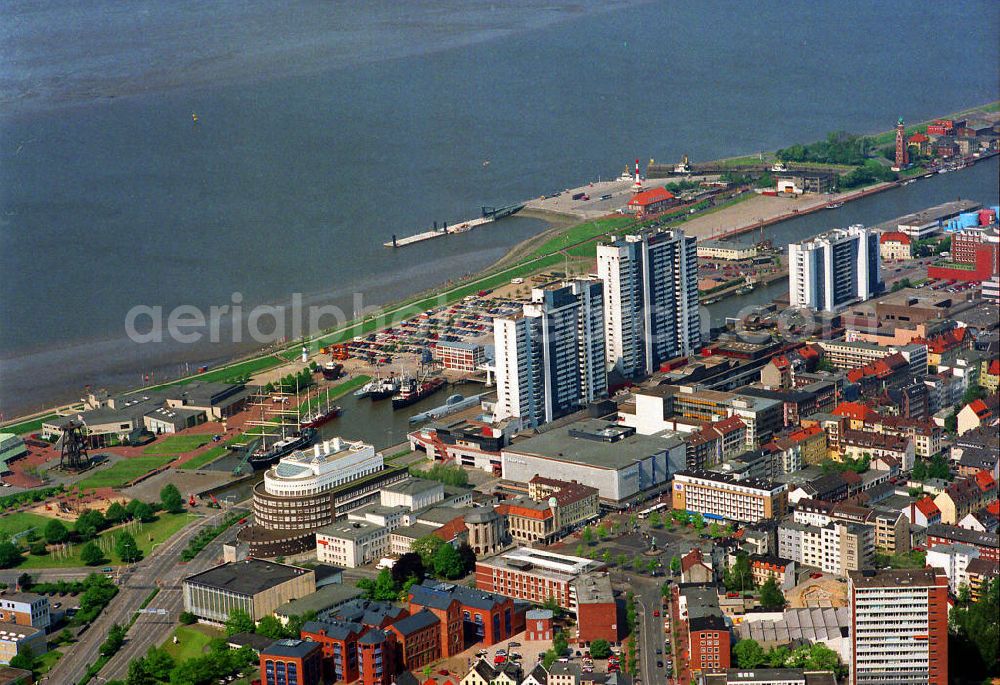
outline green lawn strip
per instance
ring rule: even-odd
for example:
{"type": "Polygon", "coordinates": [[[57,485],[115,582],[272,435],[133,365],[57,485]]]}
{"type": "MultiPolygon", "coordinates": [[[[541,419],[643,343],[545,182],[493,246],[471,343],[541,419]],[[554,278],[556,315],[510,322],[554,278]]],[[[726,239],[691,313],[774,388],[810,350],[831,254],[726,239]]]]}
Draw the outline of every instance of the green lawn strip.
{"type": "Polygon", "coordinates": [[[55,664],[63,655],[63,653],[57,649],[53,649],[38,657],[38,661],[37,674],[41,675],[49,672],[55,664]]]}
{"type": "Polygon", "coordinates": [[[44,422],[57,418],[57,415],[53,413],[48,415],[14,424],[2,426],[0,432],[9,433],[20,435],[39,431],[44,422]]]}
{"type": "Polygon", "coordinates": [[[25,512],[19,512],[17,513],[6,513],[0,516],[0,539],[5,539],[9,536],[34,528],[41,538],[43,530],[48,523],[54,519],[36,514],[25,512]]]}
{"type": "Polygon", "coordinates": [[[193,470],[206,465],[226,454],[228,450],[223,446],[219,445],[213,447],[198,455],[176,468],[180,469],[193,470]]]}
{"type": "Polygon", "coordinates": [[[176,455],[194,450],[210,442],[212,436],[209,434],[197,434],[195,435],[175,435],[159,438],[143,450],[143,454],[154,455],[176,455]]]}
{"type": "MultiPolygon", "coordinates": [[[[103,550],[108,561],[106,565],[118,565],[122,563],[114,551],[114,544],[118,533],[125,530],[131,533],[145,556],[150,553],[154,545],[161,544],[198,517],[189,513],[172,514],[161,512],[155,521],[147,523],[131,524],[106,530],[99,534],[95,542],[103,550]]],[[[29,555],[17,568],[23,569],[62,568],[81,567],[85,565],[79,557],[84,544],[73,544],[67,554],[61,555],[53,553],[38,557],[29,555]]],[[[100,564],[94,569],[99,570],[100,564]]]]}
{"type": "Polygon", "coordinates": [[[108,467],[98,467],[97,470],[77,484],[81,488],[121,487],[141,476],[172,461],[175,457],[171,455],[154,455],[129,458],[125,458],[108,467]]]}
{"type": "Polygon", "coordinates": [[[172,635],[161,647],[178,663],[202,656],[212,640],[218,637],[224,637],[223,631],[204,625],[182,625],[177,627],[172,635]],[[172,639],[176,636],[178,640],[176,645],[172,639]]]}

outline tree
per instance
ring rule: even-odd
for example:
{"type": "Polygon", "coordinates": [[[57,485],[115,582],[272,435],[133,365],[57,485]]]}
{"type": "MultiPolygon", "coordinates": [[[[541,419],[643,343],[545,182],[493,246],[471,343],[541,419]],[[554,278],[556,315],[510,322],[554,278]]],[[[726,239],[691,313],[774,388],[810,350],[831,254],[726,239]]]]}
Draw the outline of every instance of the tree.
{"type": "Polygon", "coordinates": [[[178,513],[184,510],[184,500],[178,488],[172,483],[168,483],[160,490],[160,499],[165,510],[172,513],[178,513]]]}
{"type": "Polygon", "coordinates": [[[197,622],[197,616],[191,612],[186,611],[182,611],[179,615],[179,622],[184,625],[192,625],[197,622]]]}
{"type": "Polygon", "coordinates": [[[104,555],[100,548],[92,541],[85,544],[81,550],[80,555],[81,561],[88,566],[94,566],[102,563],[105,559],[104,555]]]}
{"type": "Polygon", "coordinates": [[[660,593],[662,597],[669,597],[671,594],[671,585],[669,581],[662,584],[660,593]]]}
{"type": "Polygon", "coordinates": [[[804,667],[809,670],[818,671],[832,671],[837,672],[839,676],[842,669],[838,653],[819,642],[809,646],[809,653],[804,667]]]}
{"type": "Polygon", "coordinates": [[[608,536],[608,532],[605,526],[602,524],[596,527],[595,532],[598,539],[603,540],[608,536]]]}
{"type": "Polygon", "coordinates": [[[123,531],[117,535],[115,548],[115,552],[122,561],[126,563],[133,563],[139,561],[143,556],[133,536],[127,532],[123,531]]]}
{"type": "Polygon", "coordinates": [[[752,589],[754,586],[748,555],[745,553],[739,553],[732,567],[728,569],[724,572],[724,583],[728,591],[738,591],[742,592],[748,589],[752,589]]]}
{"type": "Polygon", "coordinates": [[[26,646],[19,650],[17,654],[10,659],[9,664],[10,668],[18,668],[29,671],[34,671],[38,667],[37,660],[30,646],[26,646]]]}
{"type": "Polygon", "coordinates": [[[647,568],[649,573],[652,574],[655,572],[659,565],[658,560],[654,559],[649,559],[647,563],[647,568]]]}
{"type": "Polygon", "coordinates": [[[777,646],[768,652],[767,657],[767,663],[770,668],[779,668],[784,667],[789,655],[789,649],[784,646],[777,646]]]}
{"type": "Polygon", "coordinates": [[[957,414],[953,411],[946,417],[945,422],[945,430],[950,433],[954,433],[957,432],[957,414]]]}
{"type": "Polygon", "coordinates": [[[424,564],[420,555],[415,552],[409,552],[402,555],[393,566],[391,570],[392,579],[400,585],[410,578],[415,578],[420,582],[425,578],[426,573],[424,564]]]}
{"type": "Polygon", "coordinates": [[[0,568],[11,568],[20,564],[23,559],[20,548],[16,545],[8,540],[0,541],[0,568]]]}
{"type": "Polygon", "coordinates": [[[44,530],[44,536],[46,541],[50,544],[59,544],[67,541],[69,537],[69,531],[63,522],[57,519],[52,519],[46,526],[44,530]]]}
{"type": "Polygon", "coordinates": [[[80,514],[75,524],[74,529],[80,538],[87,540],[94,538],[100,530],[106,527],[107,523],[104,515],[95,510],[88,509],[80,514]]]}
{"type": "Polygon", "coordinates": [[[763,648],[755,641],[751,639],[742,639],[733,648],[733,654],[735,655],[739,668],[750,669],[759,667],[766,662],[767,656],[763,648]]]}
{"type": "Polygon", "coordinates": [[[433,560],[434,556],[441,546],[446,544],[440,537],[430,534],[416,540],[412,544],[412,550],[420,556],[425,568],[433,568],[433,560]]]}
{"type": "Polygon", "coordinates": [[[627,555],[620,553],[615,557],[615,564],[620,568],[624,568],[627,562],[627,555]]]}
{"type": "Polygon", "coordinates": [[[284,627],[279,620],[273,615],[269,614],[261,618],[257,624],[255,632],[260,635],[275,640],[286,637],[286,633],[284,627]]]}
{"type": "Polygon", "coordinates": [[[584,544],[580,543],[576,545],[575,551],[575,555],[579,557],[582,557],[585,553],[585,549],[584,544]]]}
{"type": "MultiPolygon", "coordinates": [[[[129,663],[125,683],[125,685],[158,685],[164,681],[154,676],[150,670],[146,658],[139,658],[133,660],[129,663]]],[[[166,678],[169,678],[169,671],[166,678]]]]}
{"type": "MultiPolygon", "coordinates": [[[[371,587],[369,598],[377,600],[390,601],[397,599],[399,592],[399,588],[393,580],[391,573],[388,569],[383,569],[376,578],[371,587]]],[[[357,587],[361,587],[360,580],[357,587]]]]}
{"type": "Polygon", "coordinates": [[[917,458],[914,463],[911,475],[913,480],[922,482],[927,480],[928,468],[926,463],[922,458],[917,458]]]}
{"type": "Polygon", "coordinates": [[[105,514],[105,519],[112,525],[120,523],[128,517],[128,513],[125,508],[119,502],[115,502],[110,505],[105,514]]]}
{"type": "Polygon", "coordinates": [[[465,573],[470,573],[474,571],[477,559],[474,551],[468,543],[462,542],[457,549],[462,560],[463,568],[465,573]]]}
{"type": "Polygon", "coordinates": [[[33,576],[26,572],[24,572],[17,577],[16,584],[19,587],[21,591],[27,592],[32,588],[35,583],[33,576]]]}
{"type": "Polygon", "coordinates": [[[435,553],[433,559],[433,565],[434,571],[437,576],[452,580],[459,578],[465,575],[465,570],[461,556],[455,548],[450,544],[446,543],[439,547],[435,553]]]}
{"type": "Polygon", "coordinates": [[[761,587],[760,592],[760,602],[763,607],[771,609],[783,608],[786,602],[782,592],[778,587],[775,577],[771,574],[761,587]]]}
{"type": "Polygon", "coordinates": [[[100,655],[110,657],[118,652],[124,643],[127,630],[124,626],[116,623],[109,630],[105,642],[100,646],[100,655]]]}
{"type": "Polygon", "coordinates": [[[41,540],[34,542],[29,546],[29,551],[31,555],[36,556],[45,556],[48,552],[47,546],[45,542],[41,540]]]}
{"type": "Polygon", "coordinates": [[[676,575],[681,573],[682,565],[681,558],[677,555],[673,555],[671,559],[670,566],[672,573],[676,575]]]}
{"type": "Polygon", "coordinates": [[[692,516],[691,521],[693,526],[696,530],[701,531],[705,526],[705,521],[703,516],[701,513],[695,512],[692,516]]]}
{"type": "Polygon", "coordinates": [[[928,468],[928,477],[932,479],[939,479],[950,480],[951,476],[950,467],[946,457],[940,453],[932,456],[928,468]]]}
{"type": "Polygon", "coordinates": [[[591,528],[589,526],[584,528],[581,534],[581,537],[584,543],[589,546],[594,542],[594,534],[591,528]]]}
{"type": "Polygon", "coordinates": [[[663,525],[661,516],[659,512],[652,512],[648,518],[649,525],[654,528],[659,528],[663,525]]]}
{"type": "Polygon", "coordinates": [[[255,629],[255,624],[249,613],[242,609],[233,609],[230,613],[228,618],[225,623],[225,627],[226,635],[230,637],[238,633],[248,632],[252,633],[255,629]]]}
{"type": "Polygon", "coordinates": [[[150,504],[141,501],[135,508],[133,513],[134,518],[142,522],[152,522],[156,517],[155,512],[150,504]]]}
{"type": "Polygon", "coordinates": [[[610,549],[605,549],[601,555],[602,561],[606,563],[610,563],[612,556],[610,549]]]}
{"type": "Polygon", "coordinates": [[[590,651],[591,657],[599,659],[607,658],[611,653],[610,645],[608,641],[603,639],[597,639],[590,642],[590,651]]]}
{"type": "Polygon", "coordinates": [[[996,609],[1000,604],[1000,580],[993,578],[983,585],[979,599],[968,606],[955,606],[950,615],[950,625],[953,633],[957,638],[963,655],[968,655],[968,662],[980,660],[980,664],[967,663],[969,673],[978,671],[996,676],[1000,670],[998,663],[1000,656],[1000,618],[996,609]]]}

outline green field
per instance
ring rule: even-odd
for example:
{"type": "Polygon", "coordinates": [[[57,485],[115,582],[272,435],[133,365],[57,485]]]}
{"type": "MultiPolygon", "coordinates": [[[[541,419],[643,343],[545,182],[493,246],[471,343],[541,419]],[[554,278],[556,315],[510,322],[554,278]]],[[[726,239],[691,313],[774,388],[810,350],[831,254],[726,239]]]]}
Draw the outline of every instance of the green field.
{"type": "Polygon", "coordinates": [[[28,433],[37,432],[41,427],[43,422],[56,418],[57,414],[50,414],[38,418],[25,421],[20,423],[3,426],[0,432],[6,432],[21,435],[28,433]]]}
{"type": "Polygon", "coordinates": [[[123,459],[108,467],[97,467],[96,471],[76,484],[81,488],[122,487],[133,480],[173,460],[174,456],[169,455],[136,457],[123,459]]]}
{"type": "Polygon", "coordinates": [[[40,535],[46,525],[53,519],[48,517],[30,513],[22,512],[24,513],[11,513],[0,516],[0,538],[4,538],[24,531],[34,527],[40,535]]]}
{"type": "Polygon", "coordinates": [[[215,446],[196,456],[182,465],[176,467],[180,469],[194,470],[206,465],[217,459],[225,454],[228,450],[223,446],[215,446]]]}
{"type": "Polygon", "coordinates": [[[143,454],[156,455],[176,455],[194,450],[210,442],[212,436],[209,434],[199,434],[195,435],[172,435],[167,437],[159,438],[143,450],[143,454]]]}
{"type": "MultiPolygon", "coordinates": [[[[103,549],[109,565],[117,565],[122,563],[113,551],[115,536],[122,530],[128,530],[133,536],[144,555],[148,555],[154,546],[165,541],[198,517],[187,512],[177,514],[163,513],[153,522],[141,524],[127,524],[123,527],[106,530],[99,535],[96,541],[99,547],[103,549]]],[[[64,568],[85,566],[79,557],[83,544],[73,544],[67,553],[51,553],[42,557],[27,556],[24,562],[17,567],[21,569],[64,568]]]]}
{"type": "Polygon", "coordinates": [[[223,631],[204,625],[180,625],[161,647],[178,663],[202,656],[205,652],[210,642],[217,637],[224,637],[223,631]],[[178,644],[173,643],[174,636],[178,638],[178,644]]]}

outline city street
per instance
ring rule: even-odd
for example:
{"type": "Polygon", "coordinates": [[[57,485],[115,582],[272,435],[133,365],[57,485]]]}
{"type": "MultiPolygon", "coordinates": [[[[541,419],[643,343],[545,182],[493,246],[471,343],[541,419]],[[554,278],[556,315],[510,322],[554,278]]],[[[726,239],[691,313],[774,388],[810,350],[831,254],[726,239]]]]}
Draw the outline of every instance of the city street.
{"type": "Polygon", "coordinates": [[[40,682],[53,684],[78,683],[89,666],[98,659],[100,645],[105,641],[108,630],[116,623],[127,625],[133,615],[154,588],[160,587],[161,591],[149,606],[156,607],[170,606],[173,612],[165,616],[158,616],[151,622],[152,615],[142,614],[129,631],[125,645],[102,672],[102,677],[123,677],[127,669],[127,662],[132,656],[145,653],[148,646],[166,638],[176,621],[180,599],[179,579],[197,570],[201,570],[216,562],[221,554],[221,541],[218,537],[190,564],[179,564],[179,556],[189,542],[199,531],[220,521],[227,512],[220,511],[186,528],[165,543],[145,559],[124,572],[118,582],[120,589],[118,594],[46,676],[40,682]],[[109,675],[111,667],[115,667],[116,676],[109,675]]]}

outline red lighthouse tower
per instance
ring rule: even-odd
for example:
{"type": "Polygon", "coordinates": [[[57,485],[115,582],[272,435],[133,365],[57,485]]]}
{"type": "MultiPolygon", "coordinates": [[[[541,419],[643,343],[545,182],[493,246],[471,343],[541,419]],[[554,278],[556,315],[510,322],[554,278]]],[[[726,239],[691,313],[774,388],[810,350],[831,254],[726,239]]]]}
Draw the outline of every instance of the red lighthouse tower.
{"type": "Polygon", "coordinates": [[[895,160],[894,170],[898,171],[903,168],[909,163],[903,118],[899,117],[896,129],[896,137],[895,160]]]}

